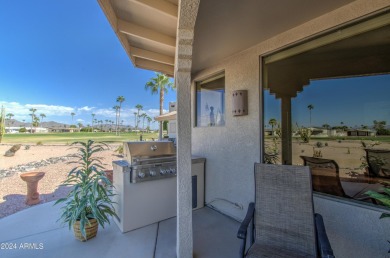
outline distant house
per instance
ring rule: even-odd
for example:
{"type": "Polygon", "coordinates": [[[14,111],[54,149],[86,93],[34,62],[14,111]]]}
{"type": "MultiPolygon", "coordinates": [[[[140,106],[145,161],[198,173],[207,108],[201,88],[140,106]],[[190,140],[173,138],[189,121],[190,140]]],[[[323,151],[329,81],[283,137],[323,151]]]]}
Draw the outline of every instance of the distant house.
{"type": "Polygon", "coordinates": [[[353,130],[348,130],[347,133],[348,136],[358,136],[362,137],[367,136],[375,136],[376,134],[376,132],[372,130],[368,129],[351,129],[353,130]]]}
{"type": "Polygon", "coordinates": [[[32,131],[34,133],[47,133],[48,131],[48,129],[47,128],[39,127],[22,127],[18,126],[20,127],[5,127],[5,132],[8,133],[19,133],[19,132],[21,128],[25,128],[27,133],[31,132],[32,131]]]}
{"type": "Polygon", "coordinates": [[[78,132],[81,130],[78,128],[72,128],[56,127],[52,127],[48,128],[48,131],[52,133],[69,133],[78,132]]]}

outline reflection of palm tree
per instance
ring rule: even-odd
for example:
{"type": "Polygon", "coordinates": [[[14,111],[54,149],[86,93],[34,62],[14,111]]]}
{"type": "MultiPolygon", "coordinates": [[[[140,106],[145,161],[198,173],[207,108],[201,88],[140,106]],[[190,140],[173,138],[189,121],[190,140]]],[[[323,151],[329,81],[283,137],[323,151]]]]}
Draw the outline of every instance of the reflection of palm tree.
{"type": "Polygon", "coordinates": [[[274,135],[274,126],[278,125],[277,124],[277,120],[273,118],[271,118],[268,123],[269,123],[270,126],[271,124],[272,135],[274,135]]]}
{"type": "Polygon", "coordinates": [[[315,108],[314,107],[312,104],[310,104],[306,107],[309,109],[310,119],[310,127],[311,125],[312,118],[311,115],[311,110],[315,108]]]}
{"type": "MultiPolygon", "coordinates": [[[[156,73],[156,76],[146,83],[145,88],[147,90],[151,89],[150,90],[153,96],[153,94],[155,94],[159,93],[160,95],[160,115],[163,115],[164,94],[167,93],[169,88],[174,89],[175,89],[175,85],[171,82],[167,76],[161,73],[156,73]]],[[[162,138],[162,129],[163,131],[162,121],[160,121],[159,139],[161,140],[162,138]]]]}

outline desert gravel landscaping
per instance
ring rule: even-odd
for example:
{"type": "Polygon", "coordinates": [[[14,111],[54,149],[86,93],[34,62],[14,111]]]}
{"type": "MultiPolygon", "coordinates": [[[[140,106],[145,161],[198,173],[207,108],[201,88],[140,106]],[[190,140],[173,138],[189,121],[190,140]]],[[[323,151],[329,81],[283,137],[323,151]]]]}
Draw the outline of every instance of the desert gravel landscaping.
{"type": "MultiPolygon", "coordinates": [[[[40,194],[41,203],[49,202],[65,196],[69,190],[68,188],[60,185],[65,180],[68,173],[74,166],[74,164],[66,164],[73,159],[71,155],[75,153],[77,149],[73,149],[68,145],[63,144],[53,145],[32,145],[26,148],[23,144],[13,157],[6,157],[2,155],[13,145],[11,144],[0,144],[0,171],[7,171],[8,176],[4,176],[4,173],[0,173],[0,219],[19,211],[31,207],[24,203],[27,189],[26,183],[20,179],[21,170],[27,170],[24,172],[46,172],[45,176],[39,181],[38,190],[40,194]],[[23,166],[27,164],[31,164],[28,166],[23,166]]],[[[112,169],[112,161],[122,158],[115,151],[120,143],[109,145],[110,149],[98,154],[102,159],[105,169],[112,169]]]]}

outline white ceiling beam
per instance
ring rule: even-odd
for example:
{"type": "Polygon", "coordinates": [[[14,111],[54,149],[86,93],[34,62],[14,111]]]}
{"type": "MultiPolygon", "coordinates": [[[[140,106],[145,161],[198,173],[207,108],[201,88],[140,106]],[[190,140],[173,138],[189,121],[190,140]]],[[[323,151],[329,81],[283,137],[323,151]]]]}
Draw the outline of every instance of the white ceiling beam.
{"type": "Polygon", "coordinates": [[[167,1],[161,0],[132,0],[130,1],[136,2],[143,5],[153,9],[160,12],[164,14],[172,17],[177,19],[178,15],[178,6],[175,5],[167,1]]]}
{"type": "Polygon", "coordinates": [[[118,29],[120,32],[137,37],[145,39],[152,41],[172,47],[176,47],[176,39],[167,35],[161,33],[154,30],[150,29],[119,19],[118,19],[117,23],[118,29]]]}
{"type": "Polygon", "coordinates": [[[166,64],[159,63],[145,59],[137,58],[135,60],[135,66],[139,67],[140,68],[161,72],[169,76],[173,77],[174,73],[174,67],[166,64]]]}
{"type": "Polygon", "coordinates": [[[174,57],[169,56],[154,52],[139,48],[134,47],[130,47],[130,52],[133,56],[161,63],[173,66],[174,64],[174,57]]]}

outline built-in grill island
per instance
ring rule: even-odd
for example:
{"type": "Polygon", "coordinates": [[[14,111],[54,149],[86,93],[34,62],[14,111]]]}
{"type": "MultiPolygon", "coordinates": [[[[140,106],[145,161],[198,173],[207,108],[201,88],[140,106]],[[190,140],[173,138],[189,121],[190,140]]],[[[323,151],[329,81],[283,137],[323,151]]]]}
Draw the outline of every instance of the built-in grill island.
{"type": "MultiPolygon", "coordinates": [[[[113,161],[113,180],[115,196],[113,200],[117,203],[114,206],[118,215],[119,219],[113,219],[123,233],[135,229],[148,225],[176,216],[177,199],[176,194],[176,187],[177,183],[176,172],[176,149],[172,141],[159,141],[157,142],[124,142],[124,160],[113,161]]],[[[204,207],[204,165],[205,159],[201,158],[194,158],[192,168],[192,177],[193,209],[204,207]]]]}

